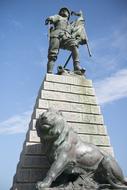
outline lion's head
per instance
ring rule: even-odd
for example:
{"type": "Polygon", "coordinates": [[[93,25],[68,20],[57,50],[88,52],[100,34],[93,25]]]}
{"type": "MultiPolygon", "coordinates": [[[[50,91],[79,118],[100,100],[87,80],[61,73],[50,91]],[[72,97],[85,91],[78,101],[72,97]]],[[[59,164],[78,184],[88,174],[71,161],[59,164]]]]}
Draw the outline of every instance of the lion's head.
{"type": "Polygon", "coordinates": [[[36,126],[38,136],[42,139],[54,139],[54,140],[58,139],[62,132],[64,131],[66,124],[65,125],[66,121],[65,122],[64,118],[61,112],[52,108],[50,108],[42,114],[37,121],[36,126]]]}

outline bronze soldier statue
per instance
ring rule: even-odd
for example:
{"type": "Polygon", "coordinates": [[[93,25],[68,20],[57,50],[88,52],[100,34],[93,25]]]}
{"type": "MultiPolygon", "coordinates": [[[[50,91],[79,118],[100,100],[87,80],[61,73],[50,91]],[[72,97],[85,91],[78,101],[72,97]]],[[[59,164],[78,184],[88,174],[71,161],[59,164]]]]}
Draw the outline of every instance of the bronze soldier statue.
{"type": "Polygon", "coordinates": [[[76,14],[75,15],[80,17],[81,18],[76,21],[71,23],[69,22],[70,16],[71,14],[68,8],[64,7],[65,8],[61,8],[58,14],[53,16],[48,17],[45,22],[46,25],[51,24],[52,24],[52,27],[50,29],[49,49],[48,50],[48,58],[47,71],[48,73],[52,73],[53,71],[54,64],[57,58],[59,51],[59,49],[65,49],[71,51],[71,54],[73,61],[74,72],[79,71],[83,70],[82,69],[80,65],[78,49],[79,44],[86,44],[86,37],[84,32],[84,40],[81,39],[81,35],[83,34],[78,35],[80,29],[81,32],[81,23],[83,20],[83,18],[81,12],[78,14],[72,12],[72,14],[76,14]]]}

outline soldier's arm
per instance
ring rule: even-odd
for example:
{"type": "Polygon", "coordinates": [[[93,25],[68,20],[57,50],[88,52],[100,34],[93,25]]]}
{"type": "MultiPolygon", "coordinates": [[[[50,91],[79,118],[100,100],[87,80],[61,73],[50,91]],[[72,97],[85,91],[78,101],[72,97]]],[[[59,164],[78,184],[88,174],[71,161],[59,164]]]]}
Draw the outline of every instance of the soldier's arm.
{"type": "Polygon", "coordinates": [[[59,17],[59,15],[56,15],[48,17],[45,21],[45,25],[46,25],[50,24],[48,23],[53,24],[58,21],[59,17]]]}

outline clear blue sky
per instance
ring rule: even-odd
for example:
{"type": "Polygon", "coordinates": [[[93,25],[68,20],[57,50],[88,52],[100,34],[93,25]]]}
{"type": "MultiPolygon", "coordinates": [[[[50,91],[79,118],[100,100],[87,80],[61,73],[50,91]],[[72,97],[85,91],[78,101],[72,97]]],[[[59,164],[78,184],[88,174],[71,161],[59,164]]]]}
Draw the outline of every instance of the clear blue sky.
{"type": "MultiPolygon", "coordinates": [[[[125,0],[42,0],[0,0],[0,103],[1,107],[0,118],[0,145],[1,149],[0,164],[0,190],[8,190],[12,183],[12,178],[15,173],[16,167],[25,137],[25,133],[27,129],[30,119],[30,115],[32,111],[38,91],[40,85],[46,72],[48,42],[47,35],[47,27],[43,24],[46,17],[57,13],[61,7],[65,6],[75,11],[83,10],[86,20],[86,27],[93,56],[89,59],[87,51],[85,46],[80,47],[80,51],[81,65],[87,68],[87,78],[92,79],[93,81],[104,118],[108,131],[112,145],[114,149],[116,158],[123,170],[125,175],[127,176],[127,1],[125,0]]],[[[64,63],[69,53],[61,51],[56,65],[64,63]]]]}

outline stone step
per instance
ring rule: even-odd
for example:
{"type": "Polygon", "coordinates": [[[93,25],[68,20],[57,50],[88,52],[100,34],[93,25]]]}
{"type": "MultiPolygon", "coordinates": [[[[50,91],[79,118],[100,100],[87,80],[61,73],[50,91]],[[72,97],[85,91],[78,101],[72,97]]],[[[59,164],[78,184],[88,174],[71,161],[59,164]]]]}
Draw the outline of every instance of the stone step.
{"type": "MultiPolygon", "coordinates": [[[[102,125],[104,124],[103,117],[101,114],[88,114],[82,113],[66,112],[62,112],[63,115],[66,121],[69,122],[83,123],[96,124],[102,124],[102,125]]],[[[35,112],[33,114],[33,118],[35,119],[39,118],[39,116],[46,110],[42,109],[35,109],[35,112]]]]}
{"type": "MultiPolygon", "coordinates": [[[[36,155],[40,155],[44,156],[46,154],[46,150],[44,145],[42,143],[32,142],[26,142],[26,145],[24,149],[24,154],[27,155],[34,155],[32,154],[36,155]]],[[[113,150],[111,146],[107,145],[104,146],[103,144],[102,146],[98,146],[99,148],[105,152],[110,153],[112,156],[113,154],[113,150]]]]}
{"type": "Polygon", "coordinates": [[[69,84],[83,86],[88,87],[92,87],[92,81],[84,78],[84,76],[80,76],[76,77],[72,76],[55,75],[51,74],[46,74],[45,81],[47,81],[59,83],[69,84]]]}
{"type": "Polygon", "coordinates": [[[45,148],[42,143],[32,142],[26,142],[24,148],[24,154],[27,155],[25,154],[30,155],[45,155],[45,150],[46,152],[45,148]]]}
{"type": "Polygon", "coordinates": [[[37,190],[36,187],[36,183],[16,183],[13,185],[13,188],[9,190],[37,190]]]}
{"type": "Polygon", "coordinates": [[[103,146],[99,146],[99,149],[103,152],[108,155],[110,155],[114,157],[114,152],[112,146],[110,145],[109,147],[103,146]]]}
{"type": "Polygon", "coordinates": [[[62,92],[51,91],[43,90],[42,89],[41,96],[40,98],[48,100],[53,100],[67,102],[81,103],[88,104],[97,105],[97,100],[95,96],[81,95],[68,93],[62,92]]]}
{"type": "MultiPolygon", "coordinates": [[[[109,137],[105,135],[93,135],[89,134],[91,135],[83,134],[79,134],[79,135],[83,141],[84,141],[95,144],[96,145],[101,145],[110,146],[109,137]]],[[[37,136],[37,132],[33,130],[33,131],[31,130],[28,134],[26,140],[26,141],[33,142],[40,142],[40,137],[37,136]]]]}
{"type": "Polygon", "coordinates": [[[93,144],[99,146],[110,146],[110,141],[109,136],[103,135],[89,135],[81,134],[79,135],[84,142],[92,143],[93,144]]]}
{"type": "Polygon", "coordinates": [[[16,177],[16,182],[20,183],[20,182],[24,183],[23,182],[25,183],[30,182],[28,183],[33,182],[41,181],[45,177],[48,170],[48,168],[46,169],[47,168],[43,169],[33,169],[33,168],[31,169],[27,168],[29,169],[25,168],[18,168],[17,174],[16,177]]]}
{"type": "MultiPolygon", "coordinates": [[[[82,133],[89,134],[99,134],[106,135],[107,133],[107,131],[106,126],[99,124],[101,125],[93,124],[78,123],[74,122],[75,123],[71,122],[72,123],[68,122],[67,123],[68,126],[73,128],[76,132],[82,134],[82,133]]],[[[32,119],[31,123],[30,124],[30,130],[36,130],[35,127],[36,123],[36,119],[32,119]]]]}
{"type": "Polygon", "coordinates": [[[48,90],[60,92],[72,93],[77,94],[91,95],[91,96],[95,95],[95,93],[94,89],[90,87],[78,86],[70,84],[65,84],[53,82],[49,82],[45,81],[43,85],[44,85],[43,88],[44,90],[48,90]]]}
{"type": "Polygon", "coordinates": [[[22,168],[20,167],[27,168],[41,168],[39,169],[43,168],[41,169],[49,168],[50,166],[50,165],[46,156],[40,155],[23,155],[20,161],[19,167],[22,168]]]}
{"type": "MultiPolygon", "coordinates": [[[[16,183],[18,184],[14,184],[14,189],[10,189],[13,190],[37,190],[36,187],[36,183],[16,183]]],[[[81,188],[77,188],[76,186],[76,188],[72,187],[73,188],[69,187],[71,188],[65,187],[64,188],[58,187],[53,187],[51,188],[44,188],[44,190],[81,190],[81,188]]]]}
{"type": "Polygon", "coordinates": [[[43,99],[39,99],[37,104],[36,107],[36,108],[40,108],[47,109],[51,107],[55,108],[55,109],[63,111],[76,112],[86,113],[101,114],[100,107],[101,106],[96,105],[84,104],[69,102],[63,102],[56,100],[58,101],[47,100],[43,99]]]}

